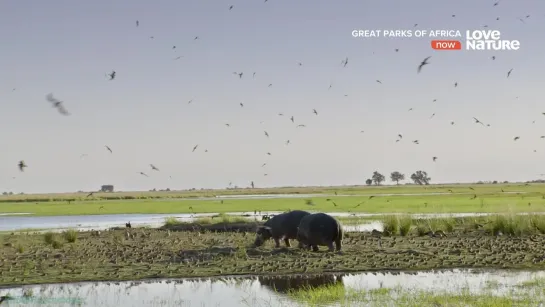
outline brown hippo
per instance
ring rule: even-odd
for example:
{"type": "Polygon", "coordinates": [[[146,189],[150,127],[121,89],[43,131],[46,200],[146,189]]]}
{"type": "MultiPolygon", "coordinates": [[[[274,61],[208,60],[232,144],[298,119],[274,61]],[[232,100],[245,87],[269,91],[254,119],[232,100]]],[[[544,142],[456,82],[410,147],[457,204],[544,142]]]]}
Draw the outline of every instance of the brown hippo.
{"type": "Polygon", "coordinates": [[[301,221],[298,228],[297,239],[299,242],[299,247],[309,249],[312,247],[313,251],[318,251],[318,246],[328,246],[329,250],[334,251],[333,242],[335,242],[336,250],[340,251],[342,246],[343,232],[340,222],[328,214],[322,213],[316,213],[305,216],[301,221]]]}
{"type": "Polygon", "coordinates": [[[280,247],[280,240],[283,239],[287,247],[291,247],[289,239],[296,239],[297,235],[297,229],[303,217],[310,215],[309,212],[298,210],[287,212],[274,216],[265,222],[263,226],[258,227],[254,244],[257,247],[263,245],[267,239],[274,238],[276,248],[280,247]]]}

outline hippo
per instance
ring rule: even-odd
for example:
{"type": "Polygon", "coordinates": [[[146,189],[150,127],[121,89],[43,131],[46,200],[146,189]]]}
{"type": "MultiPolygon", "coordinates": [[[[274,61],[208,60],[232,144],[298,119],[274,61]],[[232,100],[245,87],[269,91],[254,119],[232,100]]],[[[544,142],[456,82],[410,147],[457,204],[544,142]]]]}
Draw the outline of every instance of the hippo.
{"type": "Polygon", "coordinates": [[[287,247],[291,247],[289,239],[296,239],[298,227],[302,218],[311,214],[310,213],[302,210],[293,210],[295,211],[286,212],[272,217],[264,223],[264,225],[257,228],[256,237],[254,244],[257,247],[263,245],[266,240],[273,238],[276,244],[276,248],[280,247],[280,239],[283,239],[287,247]]]}
{"type": "Polygon", "coordinates": [[[313,251],[318,251],[318,246],[328,246],[329,251],[334,251],[333,242],[335,242],[336,250],[340,251],[342,246],[343,232],[341,224],[336,219],[329,215],[324,213],[314,213],[304,217],[301,221],[298,228],[297,239],[299,242],[299,248],[304,248],[309,249],[312,247],[313,251]]]}

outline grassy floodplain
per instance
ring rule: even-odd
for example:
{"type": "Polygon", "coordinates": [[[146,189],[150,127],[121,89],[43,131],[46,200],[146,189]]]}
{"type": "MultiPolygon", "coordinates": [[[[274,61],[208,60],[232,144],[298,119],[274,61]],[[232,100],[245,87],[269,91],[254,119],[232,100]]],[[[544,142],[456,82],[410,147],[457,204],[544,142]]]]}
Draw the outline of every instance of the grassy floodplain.
{"type": "Polygon", "coordinates": [[[445,291],[434,292],[421,290],[417,291],[400,288],[384,288],[364,291],[351,289],[345,289],[343,285],[333,285],[315,288],[299,289],[288,293],[289,297],[308,306],[320,306],[337,303],[341,306],[401,306],[405,307],[442,306],[502,307],[523,306],[539,306],[545,299],[545,293],[543,289],[545,285],[545,280],[538,279],[528,282],[524,282],[516,285],[514,291],[498,295],[493,292],[494,284],[481,293],[471,293],[470,289],[466,288],[451,292],[445,291]]]}
{"type": "Polygon", "coordinates": [[[513,211],[518,212],[537,212],[545,210],[545,184],[496,184],[492,185],[477,184],[471,185],[390,186],[369,187],[365,186],[349,187],[328,187],[218,190],[167,192],[99,193],[87,198],[85,193],[36,195],[16,195],[0,196],[0,213],[30,213],[37,216],[66,215],[121,214],[138,213],[142,214],[163,213],[212,213],[235,212],[272,211],[284,211],[290,209],[301,209],[330,212],[405,213],[499,212],[513,211]],[[315,194],[324,195],[308,198],[242,199],[224,199],[202,200],[194,198],[228,195],[247,195],[249,194],[315,194]],[[434,193],[447,193],[440,196],[434,193]],[[312,205],[307,204],[309,198],[312,205]]]}
{"type": "Polygon", "coordinates": [[[489,217],[435,219],[431,221],[413,219],[408,216],[385,218],[385,225],[391,229],[386,235],[367,233],[347,233],[343,243],[343,252],[339,253],[302,251],[296,248],[273,248],[271,241],[261,248],[253,248],[254,233],[250,231],[213,232],[202,229],[198,231],[176,231],[178,225],[172,222],[162,229],[132,228],[97,232],[84,232],[68,231],[58,234],[9,234],[0,236],[0,285],[11,285],[62,282],[116,280],[129,280],[149,278],[164,278],[203,277],[233,275],[271,275],[340,272],[415,270],[457,268],[545,269],[545,215],[498,215],[489,217]]]}

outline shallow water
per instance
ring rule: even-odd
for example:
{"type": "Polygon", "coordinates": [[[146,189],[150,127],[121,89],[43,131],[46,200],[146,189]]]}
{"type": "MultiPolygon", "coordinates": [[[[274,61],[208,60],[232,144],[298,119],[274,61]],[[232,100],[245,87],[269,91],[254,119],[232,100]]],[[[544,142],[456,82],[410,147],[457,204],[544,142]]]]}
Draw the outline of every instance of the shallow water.
{"type": "MultiPolygon", "coordinates": [[[[107,229],[113,227],[124,227],[126,222],[130,221],[133,226],[159,227],[163,225],[166,217],[173,217],[180,221],[187,222],[191,222],[200,217],[208,217],[218,215],[217,213],[201,213],[197,214],[129,214],[95,215],[55,216],[14,216],[0,215],[0,231],[14,231],[24,229],[69,229],[88,230],[92,229],[96,230],[107,229]]],[[[421,219],[432,218],[461,217],[482,216],[490,215],[494,213],[431,213],[429,214],[411,214],[412,217],[421,219]]],[[[367,221],[357,226],[349,225],[345,226],[347,231],[372,231],[373,229],[382,230],[382,224],[377,221],[367,221]]],[[[379,217],[385,215],[382,213],[359,213],[337,212],[329,212],[328,214],[338,217],[379,217]]],[[[263,215],[275,215],[283,212],[272,211],[270,212],[259,212],[255,215],[254,212],[231,212],[225,214],[229,215],[246,216],[261,221],[263,215]]],[[[402,213],[390,213],[387,215],[405,215],[402,213]]],[[[535,214],[545,214],[544,212],[535,214]]],[[[520,213],[522,215],[529,213],[520,213]]]]}
{"type": "Polygon", "coordinates": [[[436,271],[413,273],[365,273],[354,275],[325,275],[314,277],[298,275],[290,278],[282,277],[270,277],[224,278],[220,280],[167,280],[109,283],[83,283],[29,286],[0,289],[0,296],[9,294],[16,299],[7,302],[6,306],[39,306],[38,299],[43,298],[48,304],[56,306],[70,306],[66,301],[78,302],[83,306],[220,306],[301,306],[286,294],[291,289],[299,289],[305,286],[318,287],[325,285],[340,284],[346,289],[371,290],[384,288],[411,291],[436,291],[456,293],[464,289],[472,293],[478,293],[487,290],[496,295],[514,294],[523,282],[545,277],[545,272],[511,271],[490,271],[455,270],[451,271],[436,271]],[[23,293],[32,290],[32,299],[23,304],[23,293]]]}

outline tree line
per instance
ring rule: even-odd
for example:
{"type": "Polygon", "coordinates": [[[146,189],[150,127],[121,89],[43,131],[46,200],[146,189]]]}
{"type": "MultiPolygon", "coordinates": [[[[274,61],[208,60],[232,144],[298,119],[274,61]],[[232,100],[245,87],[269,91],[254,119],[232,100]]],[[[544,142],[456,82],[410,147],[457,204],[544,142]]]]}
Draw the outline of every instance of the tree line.
{"type": "MultiPolygon", "coordinates": [[[[431,179],[425,171],[419,170],[411,174],[410,178],[415,184],[422,185],[429,185],[431,179]]],[[[373,171],[372,177],[366,180],[366,184],[369,185],[375,184],[376,185],[380,185],[386,180],[385,176],[377,171],[373,171]]],[[[400,181],[405,181],[405,174],[395,171],[390,174],[390,180],[398,185],[400,181]]]]}

